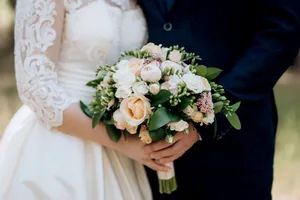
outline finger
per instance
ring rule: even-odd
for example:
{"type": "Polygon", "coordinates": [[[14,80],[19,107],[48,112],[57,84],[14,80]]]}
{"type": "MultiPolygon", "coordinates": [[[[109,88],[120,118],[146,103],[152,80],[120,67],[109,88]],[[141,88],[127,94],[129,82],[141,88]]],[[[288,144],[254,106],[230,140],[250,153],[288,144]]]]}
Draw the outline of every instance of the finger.
{"type": "Polygon", "coordinates": [[[178,141],[178,142],[174,144],[170,147],[162,150],[151,153],[151,158],[158,159],[160,159],[166,157],[172,156],[179,153],[184,147],[182,142],[180,141],[178,141]]]}
{"type": "Polygon", "coordinates": [[[159,162],[161,164],[166,164],[172,162],[173,162],[179,158],[184,154],[182,153],[178,153],[178,154],[168,157],[160,159],[159,162]]]}
{"type": "Polygon", "coordinates": [[[147,160],[149,161],[144,164],[146,165],[150,168],[155,171],[168,172],[171,170],[171,167],[170,167],[163,165],[159,164],[152,160],[147,160]]]}
{"type": "Polygon", "coordinates": [[[167,148],[173,144],[171,144],[169,143],[164,140],[160,140],[162,141],[159,141],[155,143],[147,145],[144,148],[144,152],[148,154],[152,153],[153,152],[161,150],[167,148]]]}
{"type": "Polygon", "coordinates": [[[159,151],[163,149],[165,149],[171,146],[178,141],[184,136],[184,133],[180,132],[179,132],[174,136],[174,140],[173,143],[169,143],[165,140],[162,140],[152,144],[148,145],[147,144],[144,148],[144,152],[148,154],[153,153],[151,152],[159,151]]]}

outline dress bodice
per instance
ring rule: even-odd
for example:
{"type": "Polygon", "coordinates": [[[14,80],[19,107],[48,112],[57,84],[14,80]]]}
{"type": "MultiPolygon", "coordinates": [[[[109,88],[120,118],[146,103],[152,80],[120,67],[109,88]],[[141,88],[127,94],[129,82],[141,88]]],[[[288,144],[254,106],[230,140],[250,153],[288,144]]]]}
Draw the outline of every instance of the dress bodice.
{"type": "Polygon", "coordinates": [[[146,40],[146,26],[142,11],[138,6],[132,6],[132,0],[18,0],[16,10],[16,22],[15,37],[16,41],[15,52],[15,63],[17,83],[19,93],[21,100],[31,108],[39,117],[44,123],[50,127],[62,125],[63,119],[63,111],[73,103],[82,100],[86,102],[91,101],[93,90],[85,86],[86,83],[94,78],[95,70],[99,65],[112,64],[116,62],[119,55],[125,50],[140,48],[146,40]]]}

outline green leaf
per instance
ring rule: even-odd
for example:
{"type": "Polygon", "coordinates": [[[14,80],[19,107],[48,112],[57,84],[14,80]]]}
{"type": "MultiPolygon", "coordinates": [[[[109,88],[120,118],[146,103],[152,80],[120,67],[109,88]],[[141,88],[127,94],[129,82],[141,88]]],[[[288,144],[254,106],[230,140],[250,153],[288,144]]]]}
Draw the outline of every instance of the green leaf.
{"type": "Polygon", "coordinates": [[[205,77],[207,79],[210,81],[214,79],[220,75],[220,73],[224,70],[222,70],[218,68],[212,67],[208,67],[207,69],[207,73],[205,77]]]}
{"type": "Polygon", "coordinates": [[[84,114],[90,118],[94,117],[93,116],[93,112],[91,111],[90,110],[87,105],[85,105],[81,100],[80,102],[80,106],[81,110],[85,113],[84,114]]]}
{"type": "Polygon", "coordinates": [[[149,121],[149,131],[157,130],[165,125],[170,122],[178,121],[178,116],[177,116],[173,114],[169,111],[168,111],[166,107],[160,107],[162,108],[158,108],[151,117],[149,121]]]}
{"type": "Polygon", "coordinates": [[[156,142],[164,139],[166,134],[165,129],[163,128],[159,128],[159,129],[152,131],[149,132],[150,137],[152,138],[153,142],[156,142]]]}
{"type": "Polygon", "coordinates": [[[109,136],[112,141],[117,142],[120,140],[122,132],[113,125],[107,125],[106,123],[105,127],[106,125],[106,130],[109,136]]]}
{"type": "Polygon", "coordinates": [[[191,104],[191,100],[187,97],[182,97],[181,100],[181,102],[178,106],[176,110],[177,112],[181,112],[187,107],[191,104]]]}
{"type": "Polygon", "coordinates": [[[220,101],[215,103],[214,104],[214,110],[215,114],[219,113],[219,111],[220,113],[224,105],[224,103],[220,101]]]}
{"type": "Polygon", "coordinates": [[[239,108],[241,104],[241,102],[238,102],[236,103],[231,106],[233,110],[233,112],[236,112],[239,108]]]}
{"type": "Polygon", "coordinates": [[[196,75],[204,77],[207,75],[207,67],[203,65],[199,65],[201,66],[197,66],[196,69],[196,75]]]}
{"type": "Polygon", "coordinates": [[[109,125],[114,125],[114,121],[112,117],[109,119],[105,119],[104,118],[103,123],[109,125]]]}
{"type": "Polygon", "coordinates": [[[237,114],[236,113],[232,113],[232,114],[227,116],[227,118],[230,123],[235,129],[240,130],[241,128],[241,123],[237,114]]]}
{"type": "Polygon", "coordinates": [[[94,80],[93,80],[87,83],[86,85],[90,87],[95,88],[100,84],[101,80],[97,79],[96,79],[94,80]]]}
{"type": "Polygon", "coordinates": [[[102,116],[102,114],[101,113],[97,113],[93,115],[92,120],[92,127],[94,128],[98,125],[100,120],[102,116]]]}
{"type": "Polygon", "coordinates": [[[170,97],[172,94],[170,91],[166,90],[161,90],[157,95],[153,95],[151,99],[151,106],[156,106],[163,103],[167,102],[170,98],[170,97]]]}

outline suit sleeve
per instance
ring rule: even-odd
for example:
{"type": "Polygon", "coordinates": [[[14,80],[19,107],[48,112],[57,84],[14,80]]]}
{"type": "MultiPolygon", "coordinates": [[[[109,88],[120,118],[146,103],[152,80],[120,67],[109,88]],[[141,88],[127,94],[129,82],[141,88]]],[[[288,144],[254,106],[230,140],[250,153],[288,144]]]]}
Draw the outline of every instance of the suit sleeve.
{"type": "Polygon", "coordinates": [[[296,56],[300,46],[300,0],[261,0],[258,10],[260,13],[261,18],[258,25],[258,29],[252,42],[243,55],[237,62],[231,71],[227,72],[219,79],[219,83],[223,85],[226,90],[233,99],[237,101],[257,101],[263,98],[265,94],[269,92],[274,86],[278,80],[291,64],[296,56]]]}

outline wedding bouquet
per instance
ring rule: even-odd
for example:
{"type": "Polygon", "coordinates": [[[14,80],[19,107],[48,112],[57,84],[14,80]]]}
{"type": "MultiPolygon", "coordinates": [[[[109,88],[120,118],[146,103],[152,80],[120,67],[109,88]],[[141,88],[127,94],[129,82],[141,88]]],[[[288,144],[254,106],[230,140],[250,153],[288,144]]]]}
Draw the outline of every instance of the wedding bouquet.
{"type": "MultiPolygon", "coordinates": [[[[202,126],[212,124],[215,120],[215,114],[220,112],[225,115],[234,128],[240,129],[241,125],[238,117],[235,113],[241,103],[230,105],[230,101],[224,96],[225,91],[221,85],[216,84],[213,80],[220,74],[222,70],[197,64],[201,58],[193,53],[186,52],[184,48],[174,46],[166,48],[152,43],[149,43],[139,50],[126,52],[120,56],[119,62],[112,66],[107,65],[99,67],[96,73],[96,79],[86,84],[96,89],[93,100],[88,106],[81,102],[81,108],[87,116],[92,117],[92,124],[94,128],[101,120],[106,126],[107,132],[112,140],[116,142],[120,139],[122,134],[136,134],[140,137],[141,141],[147,144],[165,139],[167,142],[172,143],[177,132],[189,133],[189,123],[195,123],[202,126]]],[[[167,173],[158,173],[160,185],[160,192],[169,194],[177,189],[177,185],[174,171],[167,173]]],[[[167,165],[173,167],[173,162],[167,165]]]]}

